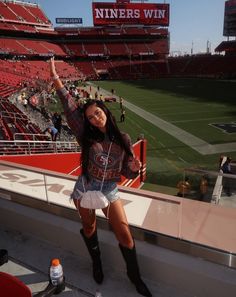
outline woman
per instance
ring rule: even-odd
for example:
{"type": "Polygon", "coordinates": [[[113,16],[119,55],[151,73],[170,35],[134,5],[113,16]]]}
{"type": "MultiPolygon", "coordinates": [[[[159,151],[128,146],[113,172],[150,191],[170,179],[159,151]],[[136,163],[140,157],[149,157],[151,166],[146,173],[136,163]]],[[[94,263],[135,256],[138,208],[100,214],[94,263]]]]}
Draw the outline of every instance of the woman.
{"type": "Polygon", "coordinates": [[[102,182],[102,191],[109,202],[109,206],[102,210],[111,225],[119,244],[119,246],[127,266],[127,274],[132,283],[136,286],[138,293],[144,296],[152,296],[146,285],[142,280],[139,271],[136,255],[135,245],[130,230],[123,206],[120,199],[116,183],[119,182],[122,175],[132,179],[138,175],[140,167],[140,161],[133,156],[132,146],[130,138],[127,134],[120,132],[111,113],[101,101],[90,100],[84,105],[82,109],[78,109],[76,104],[73,99],[63,85],[56,72],[54,60],[52,57],[50,64],[51,74],[55,87],[63,105],[64,111],[69,125],[76,137],[82,148],[82,173],[75,185],[72,195],[75,205],[80,215],[83,228],[80,232],[92,259],[93,265],[93,276],[95,281],[100,284],[103,280],[103,274],[96,228],[96,217],[95,210],[87,209],[80,206],[81,193],[85,190],[100,190],[102,182]]]}

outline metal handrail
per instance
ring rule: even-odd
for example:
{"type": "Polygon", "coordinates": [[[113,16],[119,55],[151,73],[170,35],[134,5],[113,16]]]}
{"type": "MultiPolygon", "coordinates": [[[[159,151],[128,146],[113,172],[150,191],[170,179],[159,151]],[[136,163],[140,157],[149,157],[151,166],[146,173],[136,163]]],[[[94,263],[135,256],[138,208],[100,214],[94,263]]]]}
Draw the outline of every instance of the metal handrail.
{"type": "Polygon", "coordinates": [[[31,136],[33,137],[33,141],[36,141],[35,137],[38,136],[42,137],[47,138],[47,135],[45,134],[31,133],[14,133],[13,137],[14,141],[16,140],[16,136],[31,136]]]}
{"type": "MultiPolygon", "coordinates": [[[[210,177],[215,177],[215,181],[211,196],[211,203],[216,204],[220,204],[221,196],[222,196],[223,184],[223,178],[227,179],[229,178],[233,180],[234,180],[234,184],[236,185],[236,174],[233,174],[223,173],[222,170],[216,171],[205,170],[196,168],[185,168],[184,170],[184,174],[186,172],[194,174],[197,174],[202,176],[206,175],[210,177]]],[[[223,162],[226,159],[223,159],[222,164],[223,162]]]]}
{"type": "Polygon", "coordinates": [[[36,154],[55,153],[76,152],[80,152],[81,148],[77,142],[69,141],[45,141],[23,140],[11,140],[7,141],[3,140],[0,140],[0,155],[12,155],[29,154],[29,155],[36,154]]]}
{"type": "Polygon", "coordinates": [[[18,120],[28,120],[26,116],[23,114],[22,114],[15,112],[4,111],[0,111],[0,118],[12,118],[13,116],[14,120],[20,119],[18,120]]]}

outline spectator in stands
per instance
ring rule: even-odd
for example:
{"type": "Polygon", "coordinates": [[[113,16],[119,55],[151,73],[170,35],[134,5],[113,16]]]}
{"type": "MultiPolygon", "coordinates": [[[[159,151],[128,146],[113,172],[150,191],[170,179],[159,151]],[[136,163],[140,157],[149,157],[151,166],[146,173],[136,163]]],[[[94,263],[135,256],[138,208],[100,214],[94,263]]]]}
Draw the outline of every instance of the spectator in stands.
{"type": "Polygon", "coordinates": [[[124,107],[121,111],[120,122],[124,122],[125,120],[125,111],[124,107]]]}
{"type": "Polygon", "coordinates": [[[60,113],[56,112],[55,112],[52,117],[52,122],[54,126],[57,130],[58,132],[58,136],[60,140],[61,129],[62,125],[62,118],[60,113]]]}
{"type": "Polygon", "coordinates": [[[51,140],[54,141],[58,140],[57,139],[58,133],[58,131],[55,127],[51,126],[47,128],[44,132],[44,133],[48,132],[51,136],[51,140]]]}
{"type": "Polygon", "coordinates": [[[139,134],[137,138],[137,141],[142,140],[146,139],[144,138],[144,134],[139,134]]]}
{"type": "Polygon", "coordinates": [[[200,181],[200,195],[199,200],[202,201],[206,201],[206,200],[208,193],[209,177],[206,175],[202,176],[202,177],[200,181]]]}
{"type": "Polygon", "coordinates": [[[50,118],[49,113],[46,109],[45,106],[41,106],[40,109],[41,114],[45,117],[45,119],[49,120],[50,118]]]}
{"type": "Polygon", "coordinates": [[[222,164],[224,157],[224,155],[220,155],[219,164],[219,170],[221,170],[221,168],[223,164],[222,164]]]}
{"type": "Polygon", "coordinates": [[[82,174],[78,178],[71,196],[80,215],[83,228],[80,232],[92,259],[93,265],[93,276],[95,281],[100,284],[103,280],[103,273],[100,255],[96,224],[96,215],[95,210],[80,207],[81,192],[92,190],[100,191],[102,185],[102,191],[109,201],[109,206],[101,210],[107,218],[119,242],[120,249],[126,263],[128,276],[132,283],[136,286],[136,290],[142,295],[147,297],[152,296],[146,285],[142,280],[140,275],[137,261],[135,245],[118,191],[116,183],[121,180],[121,174],[129,178],[133,178],[138,176],[141,164],[139,160],[134,156],[130,138],[128,134],[121,132],[117,126],[114,117],[102,101],[88,100],[81,111],[78,110],[76,103],[64,87],[55,69],[54,59],[52,57],[50,65],[51,75],[59,97],[62,102],[67,120],[72,130],[82,147],[82,174]],[[109,154],[109,167],[106,172],[105,168],[108,154],[109,154]]]}
{"type": "Polygon", "coordinates": [[[25,109],[27,109],[28,103],[28,102],[27,98],[24,98],[22,102],[23,105],[25,109]]]}
{"type": "Polygon", "coordinates": [[[123,101],[124,101],[122,97],[119,97],[119,102],[121,111],[123,108],[123,101]]]}
{"type": "MultiPolygon", "coordinates": [[[[230,178],[228,177],[224,177],[223,180],[223,188],[227,196],[231,196],[232,195],[231,190],[231,182],[232,182],[230,178]]],[[[231,167],[231,163],[232,159],[229,157],[227,157],[226,161],[224,163],[221,168],[222,172],[226,174],[232,174],[231,167]]]]}
{"type": "Polygon", "coordinates": [[[24,92],[23,91],[21,97],[22,95],[22,99],[25,99],[26,97],[26,93],[24,92]]]}
{"type": "Polygon", "coordinates": [[[180,180],[177,185],[178,191],[177,196],[181,197],[185,197],[190,194],[191,188],[191,186],[189,182],[189,178],[187,176],[184,180],[180,180]]]}
{"type": "Polygon", "coordinates": [[[17,102],[20,104],[22,104],[22,95],[20,93],[17,97],[17,102]]]}

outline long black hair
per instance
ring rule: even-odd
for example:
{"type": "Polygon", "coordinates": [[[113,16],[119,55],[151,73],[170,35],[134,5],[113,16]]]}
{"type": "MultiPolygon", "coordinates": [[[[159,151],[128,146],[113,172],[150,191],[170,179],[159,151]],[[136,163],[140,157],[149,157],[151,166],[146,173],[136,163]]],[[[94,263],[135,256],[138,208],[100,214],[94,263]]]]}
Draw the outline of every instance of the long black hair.
{"type": "Polygon", "coordinates": [[[96,127],[92,125],[86,116],[86,111],[90,106],[94,105],[102,109],[105,114],[107,118],[106,125],[106,136],[112,141],[117,144],[130,156],[134,155],[133,154],[130,149],[129,145],[125,142],[121,132],[118,127],[115,118],[110,111],[102,101],[90,99],[84,105],[82,110],[84,118],[84,128],[81,145],[82,149],[82,173],[88,178],[87,170],[88,166],[89,156],[89,150],[92,144],[96,142],[101,142],[105,139],[105,134],[96,127]]]}

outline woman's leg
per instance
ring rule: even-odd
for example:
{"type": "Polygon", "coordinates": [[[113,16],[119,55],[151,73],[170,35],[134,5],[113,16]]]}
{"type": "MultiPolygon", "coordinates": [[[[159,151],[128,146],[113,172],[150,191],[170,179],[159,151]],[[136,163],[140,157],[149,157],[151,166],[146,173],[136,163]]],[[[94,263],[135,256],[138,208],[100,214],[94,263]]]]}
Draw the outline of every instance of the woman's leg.
{"type": "Polygon", "coordinates": [[[117,238],[119,242],[119,246],[123,257],[126,263],[127,273],[130,280],[135,286],[138,293],[142,295],[148,297],[153,296],[141,278],[138,265],[135,246],[130,230],[126,216],[122,203],[120,199],[119,199],[112,203],[111,203],[109,207],[103,210],[104,214],[107,216],[108,213],[108,219],[117,238]]]}
{"type": "Polygon", "coordinates": [[[86,209],[81,207],[80,205],[80,201],[77,199],[75,199],[73,200],[76,207],[81,218],[81,221],[83,228],[84,233],[86,237],[90,237],[95,233],[96,229],[96,217],[95,210],[86,209]]]}
{"type": "Polygon", "coordinates": [[[75,205],[81,217],[81,221],[82,223],[83,229],[80,230],[81,235],[85,243],[92,260],[93,276],[94,280],[99,284],[101,284],[103,280],[104,276],[103,273],[101,260],[100,255],[100,251],[97,234],[96,225],[96,217],[95,210],[86,209],[81,207],[80,204],[79,200],[74,200],[75,205]]]}
{"type": "Polygon", "coordinates": [[[119,199],[114,202],[110,203],[109,207],[105,209],[103,209],[104,214],[108,217],[109,224],[111,225],[114,233],[119,243],[123,246],[132,249],[134,246],[134,244],[132,236],[130,230],[125,212],[122,203],[120,199],[119,199]]]}

